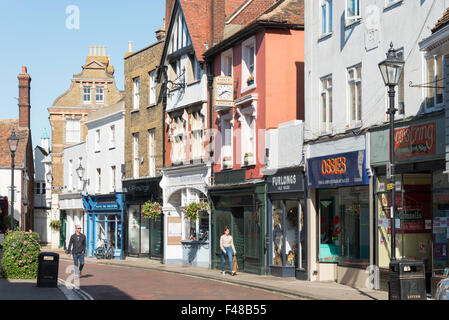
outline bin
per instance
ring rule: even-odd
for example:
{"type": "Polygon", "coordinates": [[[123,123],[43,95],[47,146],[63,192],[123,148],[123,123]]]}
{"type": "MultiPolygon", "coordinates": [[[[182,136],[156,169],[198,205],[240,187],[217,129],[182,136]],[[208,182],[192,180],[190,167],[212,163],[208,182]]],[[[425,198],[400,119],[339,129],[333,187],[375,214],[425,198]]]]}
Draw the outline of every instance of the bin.
{"type": "Polygon", "coordinates": [[[58,278],[59,260],[59,254],[50,252],[43,252],[39,253],[38,262],[37,287],[57,287],[58,278]]]}
{"type": "Polygon", "coordinates": [[[394,261],[390,262],[389,279],[389,300],[426,300],[425,265],[423,261],[413,260],[402,260],[398,261],[394,261]]]}

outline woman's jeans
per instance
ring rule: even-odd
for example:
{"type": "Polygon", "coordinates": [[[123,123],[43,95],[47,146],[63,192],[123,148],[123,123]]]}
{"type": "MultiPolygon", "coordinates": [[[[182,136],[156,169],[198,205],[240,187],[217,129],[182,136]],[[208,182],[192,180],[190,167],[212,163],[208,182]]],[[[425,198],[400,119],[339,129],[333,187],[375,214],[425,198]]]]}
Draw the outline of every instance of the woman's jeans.
{"type": "Polygon", "coordinates": [[[228,256],[231,270],[232,273],[233,269],[233,252],[232,247],[224,247],[225,251],[226,249],[226,254],[221,251],[222,255],[222,271],[224,271],[225,267],[226,259],[226,255],[228,256]]]}

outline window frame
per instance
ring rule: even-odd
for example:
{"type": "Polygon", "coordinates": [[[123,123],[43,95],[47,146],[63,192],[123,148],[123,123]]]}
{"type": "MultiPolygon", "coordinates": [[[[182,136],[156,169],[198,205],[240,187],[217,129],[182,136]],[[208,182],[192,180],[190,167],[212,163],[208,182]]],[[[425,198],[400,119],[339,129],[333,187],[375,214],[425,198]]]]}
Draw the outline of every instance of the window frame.
{"type": "Polygon", "coordinates": [[[105,103],[104,90],[104,86],[96,86],[95,89],[95,94],[96,104],[103,104],[105,103]],[[101,99],[98,98],[101,97],[101,99]],[[100,89],[100,93],[99,91],[100,89]]]}
{"type": "Polygon", "coordinates": [[[95,131],[94,148],[94,152],[100,152],[101,138],[101,134],[100,129],[96,129],[95,131]]]}
{"type": "Polygon", "coordinates": [[[116,137],[115,124],[109,126],[109,149],[115,149],[116,147],[116,137]]]}
{"type": "Polygon", "coordinates": [[[156,80],[156,72],[157,71],[153,70],[149,72],[149,104],[150,106],[156,104],[157,87],[156,80]]]}
{"type": "Polygon", "coordinates": [[[66,119],[65,138],[65,142],[68,143],[79,143],[81,140],[81,123],[80,119],[66,119]],[[77,129],[72,129],[75,127],[74,124],[77,124],[77,129]],[[73,126],[70,129],[69,123],[73,126]],[[75,135],[76,133],[77,137],[72,139],[75,135]]]}
{"type": "Polygon", "coordinates": [[[226,76],[233,77],[233,50],[232,48],[226,51],[221,54],[221,74],[222,76],[226,76]],[[230,66],[230,70],[228,70],[229,65],[226,63],[228,62],[227,59],[230,59],[231,63],[230,66]]]}
{"type": "Polygon", "coordinates": [[[134,133],[132,134],[133,142],[133,178],[138,178],[139,176],[139,168],[140,164],[139,157],[139,133],[134,133]]]}
{"type": "Polygon", "coordinates": [[[101,168],[97,168],[96,171],[96,188],[95,193],[101,193],[101,168]]]}
{"type": "Polygon", "coordinates": [[[148,168],[148,173],[150,177],[155,177],[156,175],[156,129],[154,128],[149,130],[148,131],[148,157],[149,161],[148,168]]]}
{"type": "Polygon", "coordinates": [[[320,29],[320,33],[321,37],[324,37],[333,33],[333,0],[321,0],[320,5],[321,12],[320,16],[321,20],[320,29]],[[325,17],[324,15],[325,12],[325,17]]]}
{"type": "Polygon", "coordinates": [[[350,0],[346,0],[345,15],[345,25],[348,26],[354,23],[356,23],[362,19],[361,15],[360,0],[350,0]],[[350,2],[353,2],[355,6],[355,7],[350,9],[354,9],[354,15],[349,16],[350,6],[350,2]]]}
{"type": "Polygon", "coordinates": [[[133,110],[136,110],[140,108],[140,76],[133,78],[133,110]]]}
{"type": "Polygon", "coordinates": [[[83,86],[83,103],[86,104],[91,104],[92,102],[92,96],[91,94],[92,86],[83,86]],[[87,100],[86,101],[86,97],[88,94],[89,99],[87,100]],[[87,88],[89,92],[86,92],[86,90],[87,88]]]}
{"type": "Polygon", "coordinates": [[[353,128],[362,126],[362,115],[363,111],[362,94],[362,75],[357,73],[357,69],[360,68],[360,73],[362,73],[362,63],[360,63],[355,65],[347,68],[346,78],[347,76],[347,92],[348,118],[347,116],[349,128],[353,128]],[[354,99],[355,103],[354,107],[355,111],[355,120],[352,119],[352,106],[351,85],[354,84],[354,99]],[[358,104],[358,93],[357,84],[360,84],[360,107],[358,104]],[[351,79],[350,76],[350,71],[352,70],[354,71],[355,77],[351,79]],[[360,114],[357,113],[360,108],[360,114]]]}
{"type": "Polygon", "coordinates": [[[221,116],[220,122],[221,140],[221,151],[220,149],[221,157],[221,169],[229,169],[229,167],[224,167],[225,157],[230,157],[230,169],[231,167],[232,169],[234,160],[233,149],[234,144],[233,139],[233,134],[234,129],[232,124],[233,120],[233,116],[232,112],[229,112],[225,115],[221,116]],[[229,123],[230,127],[230,140],[229,149],[228,153],[225,153],[224,150],[225,146],[229,146],[225,144],[226,140],[226,124],[229,123]]]}
{"type": "Polygon", "coordinates": [[[257,55],[256,38],[254,36],[242,42],[242,66],[241,79],[242,87],[241,91],[242,93],[251,89],[256,88],[257,76],[256,78],[257,55]],[[253,70],[252,74],[250,72],[250,66],[248,66],[249,54],[251,46],[254,50],[253,57],[253,62],[252,66],[253,70]],[[254,77],[253,85],[248,85],[247,82],[248,78],[252,75],[254,77]]]}
{"type": "Polygon", "coordinates": [[[240,120],[241,124],[241,160],[242,166],[252,166],[256,164],[256,147],[257,143],[256,138],[256,119],[255,115],[251,112],[242,112],[240,120]],[[246,165],[244,160],[246,153],[252,153],[251,160],[246,165]],[[250,118],[252,118],[251,124],[248,123],[250,118]],[[250,143],[251,138],[252,142],[250,143]]]}
{"type": "Polygon", "coordinates": [[[441,82],[440,86],[444,86],[444,67],[446,60],[446,55],[429,54],[424,56],[424,82],[430,88],[423,88],[424,96],[424,100],[425,108],[426,112],[431,112],[440,110],[444,108],[445,102],[445,96],[444,89],[437,88],[441,82]],[[433,58],[433,79],[431,80],[429,79],[428,60],[433,58]],[[433,89],[433,104],[434,105],[430,106],[428,104],[429,89],[433,89]],[[438,57],[441,57],[441,75],[437,74],[440,70],[438,70],[438,57]],[[441,97],[441,101],[442,102],[438,103],[438,90],[440,89],[442,90],[441,97]],[[442,78],[438,81],[438,77],[442,78]]]}
{"type": "Polygon", "coordinates": [[[332,132],[333,116],[333,77],[332,73],[320,78],[320,99],[319,122],[320,134],[328,134],[332,132]],[[326,103],[326,120],[327,121],[323,122],[323,95],[325,95],[326,103]],[[323,82],[326,81],[326,89],[324,89],[323,82]],[[331,85],[329,88],[329,80],[331,80],[331,85]],[[331,94],[328,93],[331,92],[331,94]],[[324,128],[323,126],[324,123],[324,128]]]}

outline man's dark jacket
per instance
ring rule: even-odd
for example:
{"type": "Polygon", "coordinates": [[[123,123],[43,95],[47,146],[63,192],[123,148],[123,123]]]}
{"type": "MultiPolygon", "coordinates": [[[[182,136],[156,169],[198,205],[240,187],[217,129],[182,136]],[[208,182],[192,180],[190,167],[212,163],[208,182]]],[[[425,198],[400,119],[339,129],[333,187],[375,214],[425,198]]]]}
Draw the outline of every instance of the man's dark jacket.
{"type": "Polygon", "coordinates": [[[71,236],[68,247],[67,252],[69,254],[85,254],[86,250],[86,237],[85,235],[80,233],[78,236],[76,233],[71,236]]]}

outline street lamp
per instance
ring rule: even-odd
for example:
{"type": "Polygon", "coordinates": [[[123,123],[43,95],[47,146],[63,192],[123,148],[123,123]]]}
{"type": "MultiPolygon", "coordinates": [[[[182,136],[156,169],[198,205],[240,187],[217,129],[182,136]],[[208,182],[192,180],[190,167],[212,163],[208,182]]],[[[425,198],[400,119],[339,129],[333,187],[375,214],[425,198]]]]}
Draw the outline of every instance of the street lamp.
{"type": "Polygon", "coordinates": [[[11,220],[10,224],[11,230],[13,230],[14,220],[14,172],[15,162],[14,164],[15,153],[17,149],[19,138],[15,135],[15,131],[13,127],[11,135],[7,140],[8,144],[11,154],[11,220]]]}
{"type": "Polygon", "coordinates": [[[80,180],[83,178],[85,169],[82,166],[80,161],[79,167],[76,170],[78,176],[80,180]]]}
{"type": "Polygon", "coordinates": [[[52,172],[50,171],[48,171],[46,175],[47,182],[50,184],[52,183],[52,172]]]}
{"type": "Polygon", "coordinates": [[[389,108],[386,114],[389,114],[390,124],[390,146],[389,151],[390,157],[390,161],[389,165],[391,169],[390,178],[392,187],[391,192],[391,206],[390,210],[391,228],[391,259],[392,261],[396,260],[396,248],[395,225],[395,190],[394,149],[394,118],[397,110],[394,106],[395,88],[398,84],[402,74],[405,62],[397,57],[396,52],[393,48],[393,43],[391,43],[389,51],[387,53],[387,58],[379,64],[379,68],[386,86],[389,87],[389,108]]]}

